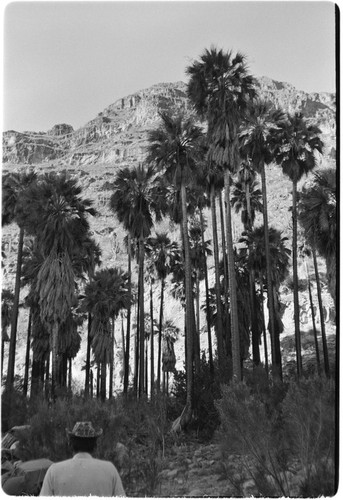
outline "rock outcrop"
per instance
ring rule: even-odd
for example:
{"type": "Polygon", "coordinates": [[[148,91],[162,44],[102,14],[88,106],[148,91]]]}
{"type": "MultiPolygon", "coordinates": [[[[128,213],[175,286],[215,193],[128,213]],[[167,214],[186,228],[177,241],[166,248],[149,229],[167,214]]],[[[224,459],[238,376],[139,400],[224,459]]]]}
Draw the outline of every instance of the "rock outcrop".
{"type": "MultiPolygon", "coordinates": [[[[89,165],[99,163],[120,165],[133,163],[144,159],[146,152],[148,130],[156,126],[159,120],[159,113],[166,110],[192,112],[186,93],[186,84],[182,82],[156,84],[151,87],[120,99],[106,108],[83,127],[73,131],[72,126],[65,124],[56,125],[46,133],[6,131],[3,135],[3,162],[13,164],[37,164],[51,161],[68,165],[89,165]]],[[[256,88],[261,95],[287,111],[300,111],[321,129],[327,158],[335,159],[336,136],[335,99],[334,94],[322,93],[306,93],[287,83],[276,82],[264,76],[255,80],[256,88]]]]}

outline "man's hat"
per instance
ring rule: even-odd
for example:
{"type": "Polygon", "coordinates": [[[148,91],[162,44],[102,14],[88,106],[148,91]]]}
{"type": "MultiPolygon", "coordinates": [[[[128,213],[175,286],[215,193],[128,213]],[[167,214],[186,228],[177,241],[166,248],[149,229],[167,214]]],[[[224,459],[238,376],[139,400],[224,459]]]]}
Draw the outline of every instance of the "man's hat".
{"type": "Polygon", "coordinates": [[[98,438],[103,432],[102,428],[96,431],[93,427],[91,422],[87,421],[85,422],[77,422],[74,426],[73,430],[71,431],[67,429],[66,430],[68,435],[73,437],[84,438],[98,438]]]}

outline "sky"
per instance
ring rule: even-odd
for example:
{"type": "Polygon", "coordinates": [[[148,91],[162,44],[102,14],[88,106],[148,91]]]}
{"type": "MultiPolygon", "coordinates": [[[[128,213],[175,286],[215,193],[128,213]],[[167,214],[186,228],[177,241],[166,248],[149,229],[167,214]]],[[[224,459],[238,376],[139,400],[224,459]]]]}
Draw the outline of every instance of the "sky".
{"type": "Polygon", "coordinates": [[[255,76],[266,76],[278,81],[287,82],[306,92],[335,92],[335,7],[333,2],[309,1],[210,1],[71,1],[8,2],[2,10],[3,35],[2,52],[3,59],[2,70],[2,130],[48,132],[55,124],[68,123],[76,129],[84,125],[116,100],[157,83],[182,81],[187,82],[186,67],[203,53],[204,49],[213,46],[229,51],[245,53],[251,74],[255,76]]]}

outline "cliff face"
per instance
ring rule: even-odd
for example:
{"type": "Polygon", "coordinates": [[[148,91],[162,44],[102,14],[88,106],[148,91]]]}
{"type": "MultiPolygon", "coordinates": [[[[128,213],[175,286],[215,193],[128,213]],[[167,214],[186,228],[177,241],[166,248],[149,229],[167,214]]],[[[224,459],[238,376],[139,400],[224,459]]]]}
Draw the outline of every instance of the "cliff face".
{"type": "MultiPolygon", "coordinates": [[[[169,109],[191,111],[186,95],[186,84],[180,83],[158,84],[117,101],[106,108],[82,128],[75,130],[69,125],[63,124],[56,125],[46,133],[6,131],[3,135],[3,173],[31,164],[36,166],[36,171],[67,170],[79,180],[84,198],[94,199],[94,206],[101,215],[90,220],[92,235],[101,248],[103,268],[116,266],[126,270],[127,262],[127,250],[124,242],[125,232],[109,208],[109,200],[112,193],[112,182],[117,169],[144,159],[147,142],[147,132],[158,124],[160,111],[169,109]]],[[[322,131],[322,138],[325,144],[323,164],[327,165],[334,161],[336,133],[334,94],[307,94],[288,84],[276,82],[267,78],[256,79],[256,86],[262,96],[267,97],[286,111],[301,111],[314,123],[318,124],[322,131]]],[[[291,246],[291,218],[292,184],[275,165],[269,165],[267,169],[269,223],[290,238],[286,246],[291,246]]],[[[8,288],[13,291],[15,279],[18,227],[14,224],[3,227],[2,238],[3,263],[2,276],[2,288],[8,288]]],[[[16,367],[17,373],[24,373],[28,310],[21,306],[19,314],[16,367]]],[[[165,317],[174,321],[183,332],[184,312],[179,302],[172,297],[168,281],[165,294],[165,317]]],[[[334,304],[327,290],[325,265],[320,258],[320,272],[328,332],[334,340],[334,328],[331,319],[334,304]]],[[[286,287],[280,294],[285,307],[284,321],[285,333],[282,337],[293,336],[293,297],[286,287]]],[[[86,338],[87,324],[81,327],[82,343],[73,368],[73,379],[83,384],[84,376],[83,366],[86,354],[86,338]]],[[[116,351],[115,388],[120,388],[122,383],[121,326],[119,319],[116,323],[116,340],[118,344],[116,351]]],[[[312,325],[309,305],[306,292],[301,292],[300,297],[302,331],[309,331],[312,325]]],[[[171,241],[178,241],[180,236],[179,228],[165,220],[156,227],[159,232],[167,231],[171,241]]],[[[184,339],[181,334],[176,344],[177,369],[182,369],[184,361],[184,339]]],[[[237,242],[242,230],[240,215],[233,213],[233,240],[237,242]]],[[[159,310],[160,286],[157,280],[154,287],[154,316],[158,318],[159,310]]],[[[210,213],[206,209],[204,213],[208,226],[205,233],[205,240],[213,239],[210,213]]],[[[213,257],[208,261],[210,286],[214,285],[213,257]]],[[[207,348],[207,335],[204,328],[200,340],[202,350],[207,348]]],[[[137,281],[137,267],[133,264],[133,279],[137,281]]],[[[299,276],[302,280],[305,276],[304,269],[299,269],[299,276]]],[[[257,216],[256,225],[262,224],[262,216],[257,216]]],[[[206,324],[203,312],[201,318],[201,328],[206,324]]],[[[145,308],[149,310],[149,298],[147,293],[145,308]]],[[[22,303],[27,292],[23,289],[21,295],[22,303]]],[[[201,295],[204,296],[204,283],[201,282],[201,295]]],[[[319,318],[317,313],[316,321],[319,332],[319,318]]],[[[221,242],[220,226],[217,234],[221,242]]],[[[7,344],[5,350],[5,358],[9,349],[7,344]]]]}
{"type": "MultiPolygon", "coordinates": [[[[187,113],[192,112],[186,96],[186,84],[182,82],[176,83],[161,83],[123,98],[110,105],[84,126],[74,131],[70,125],[62,124],[56,125],[46,133],[6,131],[3,135],[3,162],[13,164],[37,164],[45,162],[52,162],[66,165],[89,165],[97,163],[114,164],[119,166],[123,163],[128,164],[144,159],[147,142],[147,131],[156,126],[159,120],[159,112],[168,109],[175,111],[183,110],[187,113]]],[[[334,94],[320,93],[309,94],[297,90],[290,84],[277,82],[263,76],[255,81],[257,89],[261,95],[287,111],[300,111],[321,128],[325,149],[324,154],[330,158],[335,157],[335,135],[336,131],[335,112],[335,98],[334,94]]]]}

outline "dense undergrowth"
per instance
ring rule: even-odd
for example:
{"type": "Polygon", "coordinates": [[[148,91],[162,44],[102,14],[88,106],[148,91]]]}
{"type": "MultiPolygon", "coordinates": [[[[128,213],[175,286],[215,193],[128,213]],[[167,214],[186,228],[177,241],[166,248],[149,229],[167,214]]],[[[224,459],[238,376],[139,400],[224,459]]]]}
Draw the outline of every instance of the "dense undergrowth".
{"type": "Polygon", "coordinates": [[[172,421],[181,413],[185,398],[184,372],[177,372],[173,389],[168,397],[161,395],[152,400],[119,397],[103,403],[97,400],[69,394],[50,405],[42,399],[27,401],[18,393],[13,395],[10,407],[3,396],[2,419],[10,426],[30,423],[30,431],[23,437],[18,453],[20,459],[26,460],[45,457],[57,462],[71,456],[66,441],[66,428],[71,428],[77,420],[91,420],[95,426],[104,428],[104,433],[98,442],[97,456],[112,461],[120,471],[127,496],[152,496],[157,493],[164,459],[168,459],[170,448],[191,439],[201,442],[212,440],[221,443],[222,455],[221,464],[227,480],[236,488],[237,496],[244,496],[243,477],[252,479],[254,486],[254,495],[271,497],[290,496],[316,497],[334,495],[336,486],[335,466],[336,452],[336,393],[334,380],[315,376],[285,383],[276,383],[268,380],[262,367],[246,374],[244,383],[222,385],[212,378],[207,364],[203,362],[197,390],[198,407],[194,413],[192,424],[179,435],[170,434],[172,421]],[[243,475],[232,474],[230,467],[233,459],[241,461],[243,475]]]}

